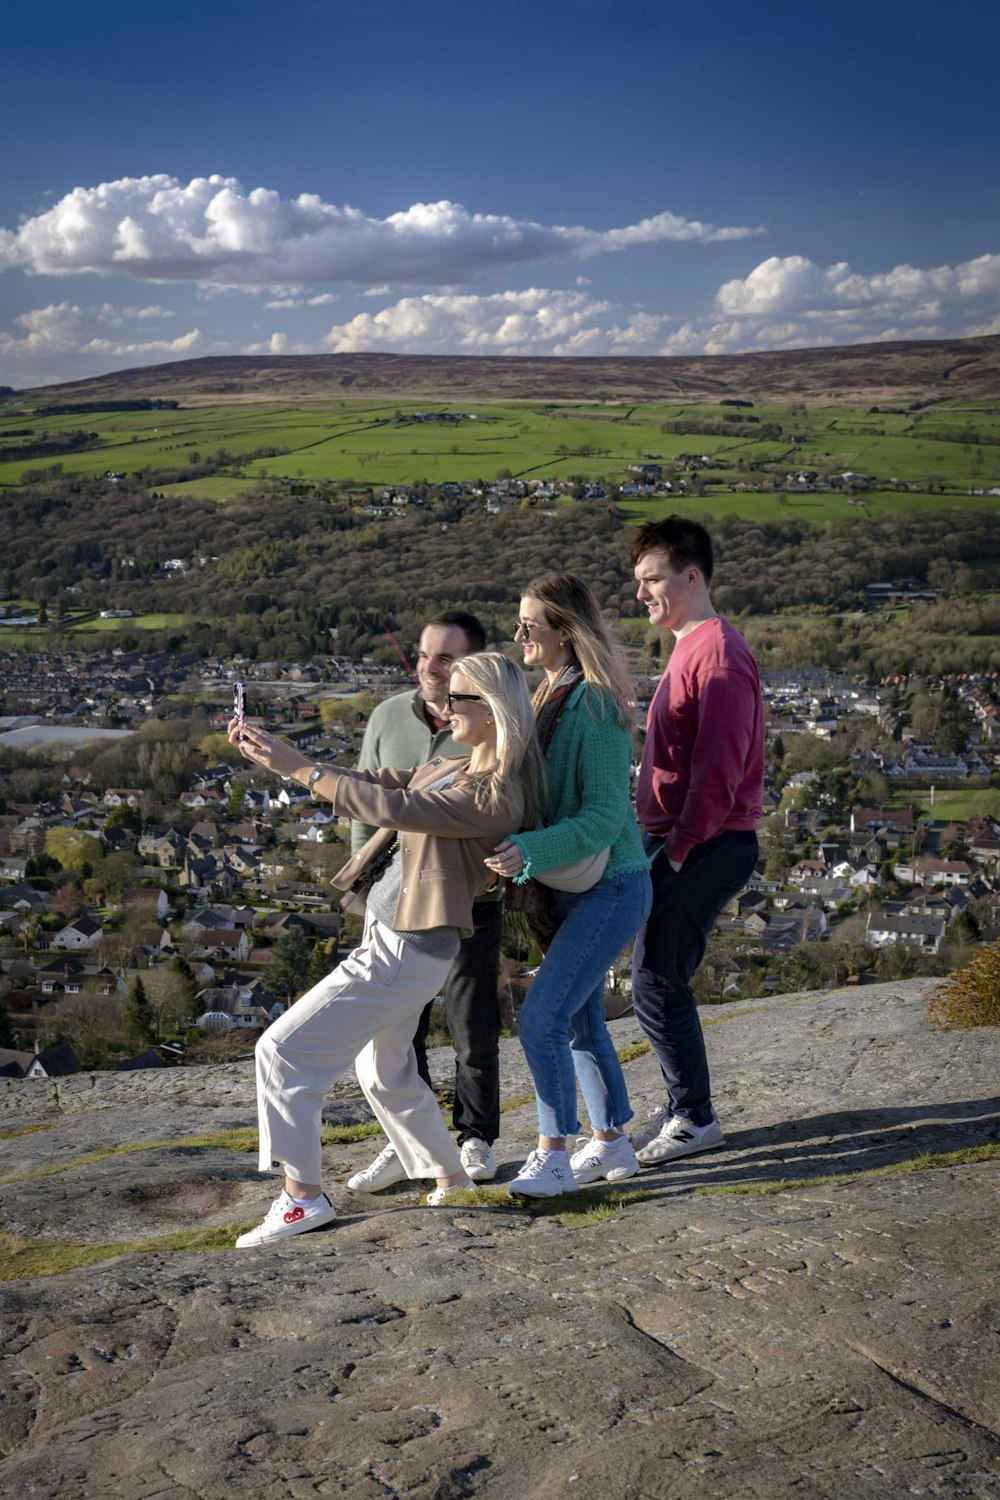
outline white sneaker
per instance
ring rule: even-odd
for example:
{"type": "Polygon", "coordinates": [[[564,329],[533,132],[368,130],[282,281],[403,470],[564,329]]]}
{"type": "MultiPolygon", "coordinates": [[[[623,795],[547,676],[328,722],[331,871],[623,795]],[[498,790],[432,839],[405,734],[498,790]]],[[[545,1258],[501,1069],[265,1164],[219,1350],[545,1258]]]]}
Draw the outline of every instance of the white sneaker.
{"type": "Polygon", "coordinates": [[[570,1160],[572,1174],[577,1184],[584,1184],[602,1180],[613,1182],[635,1176],[641,1170],[633,1147],[627,1136],[623,1135],[611,1142],[595,1138],[587,1142],[574,1153],[570,1160]]]}
{"type": "Polygon", "coordinates": [[[533,1150],[516,1176],[508,1183],[508,1193],[532,1197],[553,1197],[574,1189],[576,1185],[567,1150],[549,1151],[539,1148],[533,1150]]]}
{"type": "Polygon", "coordinates": [[[634,1149],[638,1151],[659,1136],[664,1127],[672,1117],[669,1104],[664,1103],[656,1107],[643,1127],[630,1133],[630,1139],[634,1149]]]}
{"type": "Polygon", "coordinates": [[[337,1212],[325,1194],[320,1195],[310,1203],[304,1205],[296,1202],[283,1189],[260,1225],[238,1237],[235,1244],[238,1249],[264,1245],[317,1228],[333,1221],[337,1212]]]}
{"type": "Polygon", "coordinates": [[[494,1179],[497,1172],[497,1163],[489,1144],[480,1138],[468,1138],[460,1148],[461,1162],[472,1182],[486,1182],[494,1179]]]}
{"type": "Polygon", "coordinates": [[[352,1191],[378,1192],[407,1179],[407,1175],[392,1145],[387,1145],[367,1167],[353,1174],[347,1181],[347,1188],[352,1191]]]}
{"type": "Polygon", "coordinates": [[[475,1186],[471,1179],[448,1187],[440,1187],[429,1193],[424,1201],[431,1206],[439,1206],[443,1203],[453,1194],[460,1191],[465,1191],[475,1186]]]}
{"type": "Polygon", "coordinates": [[[702,1127],[681,1116],[673,1116],[657,1136],[636,1152],[640,1166],[651,1166],[722,1146],[725,1140],[721,1127],[713,1111],[712,1121],[702,1127]]]}

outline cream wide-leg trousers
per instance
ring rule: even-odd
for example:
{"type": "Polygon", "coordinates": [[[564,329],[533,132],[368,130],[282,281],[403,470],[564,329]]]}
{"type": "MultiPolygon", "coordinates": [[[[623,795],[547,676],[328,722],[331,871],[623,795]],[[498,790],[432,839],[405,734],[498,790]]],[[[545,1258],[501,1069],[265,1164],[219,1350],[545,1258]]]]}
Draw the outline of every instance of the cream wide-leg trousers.
{"type": "Polygon", "coordinates": [[[361,942],[340,965],[298,1000],[260,1037],[255,1050],[260,1144],[259,1171],[283,1170],[287,1176],[307,1184],[321,1184],[321,1113],[326,1092],[354,1061],[359,1083],[409,1178],[448,1177],[463,1169],[435,1096],[419,1077],[412,1040],[421,1011],[442,987],[454,962],[418,952],[395,932],[368,916],[361,942]]]}

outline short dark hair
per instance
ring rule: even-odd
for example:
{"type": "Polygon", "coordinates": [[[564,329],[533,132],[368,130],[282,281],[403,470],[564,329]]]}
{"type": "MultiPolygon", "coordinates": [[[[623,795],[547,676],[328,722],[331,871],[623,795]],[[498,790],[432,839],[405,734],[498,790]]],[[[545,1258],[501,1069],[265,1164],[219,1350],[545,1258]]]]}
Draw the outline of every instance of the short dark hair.
{"type": "Polygon", "coordinates": [[[458,610],[449,610],[441,613],[426,622],[426,626],[449,627],[456,627],[462,630],[468,642],[470,654],[484,651],[487,645],[485,628],[480,620],[470,613],[458,610]]]}
{"type": "Polygon", "coordinates": [[[676,573],[688,566],[698,566],[707,584],[711,581],[714,565],[712,540],[706,528],[699,523],[675,513],[659,520],[649,520],[638,528],[630,546],[630,558],[633,568],[647,552],[659,550],[666,554],[671,567],[676,573]]]}

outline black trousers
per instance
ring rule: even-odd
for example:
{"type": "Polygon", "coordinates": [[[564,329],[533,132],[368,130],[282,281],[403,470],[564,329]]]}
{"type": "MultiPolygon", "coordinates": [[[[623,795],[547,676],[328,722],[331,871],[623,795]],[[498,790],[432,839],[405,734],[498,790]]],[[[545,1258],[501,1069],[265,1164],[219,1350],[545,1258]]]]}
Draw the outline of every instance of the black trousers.
{"type": "MultiPolygon", "coordinates": [[[[445,1013],[456,1056],[455,1100],[452,1117],[460,1145],[469,1138],[479,1138],[492,1145],[500,1131],[500,1092],[499,1041],[501,1021],[497,989],[503,921],[503,900],[486,900],[473,903],[474,932],[462,943],[444,990],[445,1013]]],[[[430,1087],[427,1063],[426,1039],[433,1007],[430,1003],[422,1012],[414,1039],[419,1074],[430,1087]]]]}
{"type": "Polygon", "coordinates": [[[673,870],[663,849],[663,839],[647,836],[643,843],[652,860],[653,907],[633,946],[632,991],[634,1013],[661,1066],[672,1113],[685,1117],[702,1127],[712,1119],[709,1070],[703,1034],[690,980],[703,958],[711,929],[728,900],[741,891],[753,872],[760,854],[757,838],[754,832],[733,831],[720,834],[692,848],[679,872],[673,870]]]}

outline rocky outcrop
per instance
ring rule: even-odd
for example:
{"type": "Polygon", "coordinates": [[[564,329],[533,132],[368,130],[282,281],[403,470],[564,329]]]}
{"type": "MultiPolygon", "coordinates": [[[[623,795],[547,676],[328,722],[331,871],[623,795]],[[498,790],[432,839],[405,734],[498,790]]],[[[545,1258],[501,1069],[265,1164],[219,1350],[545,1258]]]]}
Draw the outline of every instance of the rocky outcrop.
{"type": "MultiPolygon", "coordinates": [[[[925,1021],[925,980],[897,984],[728,1005],[704,1013],[726,1147],[585,1197],[560,1201],[558,1215],[515,1207],[498,1196],[478,1205],[429,1209],[411,1186],[357,1200],[341,1184],[380,1141],[327,1147],[327,1185],[342,1215],[330,1228],[261,1252],[230,1249],[233,1230],[257,1219],[273,1194],[250,1154],[231,1149],[254,1119],[251,1065],[0,1083],[0,1255],[28,1244],[74,1269],[5,1282],[0,1390],[0,1495],[58,1500],[227,1500],[235,1496],[522,1500],[626,1496],[633,1500],[950,1495],[992,1500],[1000,1494],[995,1270],[998,1113],[996,1032],[937,1033],[925,1021]],[[183,1235],[215,1227],[228,1248],[197,1248],[183,1235]]],[[[517,1043],[507,1043],[504,1072],[508,1103],[498,1155],[509,1178],[531,1142],[535,1120],[517,1043]]],[[[658,1069],[648,1053],[625,1064],[637,1115],[659,1101],[658,1069]]],[[[368,1118],[351,1080],[331,1096],[331,1120],[368,1118]]],[[[620,1047],[639,1038],[632,1020],[613,1023],[620,1047]]]]}

